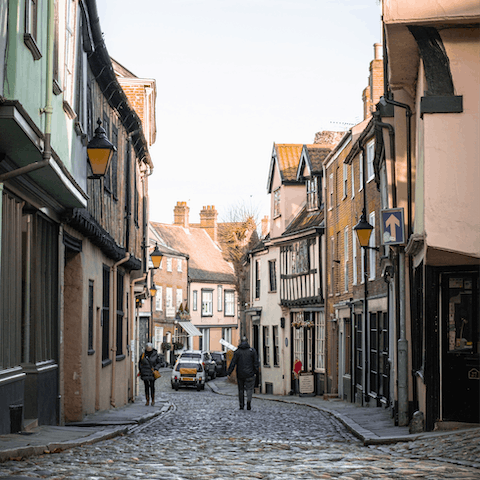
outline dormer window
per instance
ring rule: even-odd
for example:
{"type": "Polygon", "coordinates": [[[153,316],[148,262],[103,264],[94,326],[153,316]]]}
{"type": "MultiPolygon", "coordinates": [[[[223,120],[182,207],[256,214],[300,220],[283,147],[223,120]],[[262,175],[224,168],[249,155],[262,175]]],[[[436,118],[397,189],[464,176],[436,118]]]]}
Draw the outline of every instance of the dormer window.
{"type": "Polygon", "coordinates": [[[311,211],[319,209],[321,205],[321,200],[320,196],[321,192],[321,177],[314,176],[306,180],[307,198],[307,207],[308,211],[311,211]]]}
{"type": "Polygon", "coordinates": [[[275,218],[281,215],[280,205],[281,197],[280,193],[280,188],[277,188],[274,192],[274,196],[273,203],[274,201],[273,208],[273,217],[275,218]]]}

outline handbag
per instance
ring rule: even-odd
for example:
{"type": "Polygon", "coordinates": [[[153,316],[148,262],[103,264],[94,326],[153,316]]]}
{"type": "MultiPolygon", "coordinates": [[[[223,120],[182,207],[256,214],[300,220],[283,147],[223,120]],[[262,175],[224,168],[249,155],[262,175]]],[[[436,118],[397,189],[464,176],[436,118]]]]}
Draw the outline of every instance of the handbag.
{"type": "Polygon", "coordinates": [[[152,368],[154,377],[155,380],[161,377],[161,375],[159,371],[157,370],[153,370],[152,368]]]}

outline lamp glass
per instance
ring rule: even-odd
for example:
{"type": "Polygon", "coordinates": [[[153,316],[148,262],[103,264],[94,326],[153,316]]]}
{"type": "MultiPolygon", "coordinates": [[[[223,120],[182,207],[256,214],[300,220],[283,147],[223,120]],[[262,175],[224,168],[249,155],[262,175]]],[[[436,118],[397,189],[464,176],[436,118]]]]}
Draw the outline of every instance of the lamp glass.
{"type": "Polygon", "coordinates": [[[368,247],[370,238],[373,227],[366,219],[365,213],[363,213],[359,221],[355,226],[354,229],[356,232],[359,243],[361,247],[368,247]]]}
{"type": "Polygon", "coordinates": [[[113,150],[108,148],[88,148],[87,146],[87,151],[90,162],[92,169],[93,175],[100,176],[104,176],[108,168],[110,161],[113,155],[113,150]]]}
{"type": "Polygon", "coordinates": [[[157,245],[152,253],[151,253],[150,257],[152,262],[155,269],[159,267],[163,258],[163,256],[159,250],[157,245]]]}
{"type": "Polygon", "coordinates": [[[367,247],[369,244],[370,237],[371,235],[372,229],[365,228],[367,229],[357,229],[356,231],[358,240],[361,247],[367,247]]]}
{"type": "Polygon", "coordinates": [[[150,293],[151,297],[155,297],[156,295],[157,290],[155,286],[152,286],[150,289],[150,293]]]}

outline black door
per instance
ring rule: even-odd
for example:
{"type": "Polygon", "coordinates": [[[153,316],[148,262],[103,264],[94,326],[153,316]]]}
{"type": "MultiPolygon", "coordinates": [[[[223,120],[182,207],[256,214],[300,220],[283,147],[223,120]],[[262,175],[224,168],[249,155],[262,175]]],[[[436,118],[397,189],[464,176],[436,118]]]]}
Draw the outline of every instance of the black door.
{"type": "Polygon", "coordinates": [[[460,272],[443,274],[441,282],[442,305],[442,400],[443,420],[478,423],[480,419],[480,324],[478,304],[478,272],[460,272]]]}

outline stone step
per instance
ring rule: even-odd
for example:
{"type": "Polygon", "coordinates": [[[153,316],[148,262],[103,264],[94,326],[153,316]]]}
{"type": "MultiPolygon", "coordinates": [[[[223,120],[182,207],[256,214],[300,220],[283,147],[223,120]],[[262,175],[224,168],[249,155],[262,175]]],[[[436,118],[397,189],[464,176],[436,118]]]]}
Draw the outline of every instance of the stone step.
{"type": "Polygon", "coordinates": [[[38,427],[38,419],[24,419],[23,424],[23,431],[28,432],[32,431],[33,430],[38,427]]]}

